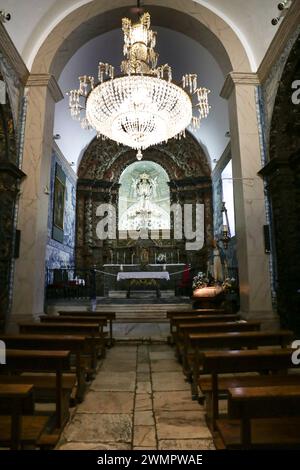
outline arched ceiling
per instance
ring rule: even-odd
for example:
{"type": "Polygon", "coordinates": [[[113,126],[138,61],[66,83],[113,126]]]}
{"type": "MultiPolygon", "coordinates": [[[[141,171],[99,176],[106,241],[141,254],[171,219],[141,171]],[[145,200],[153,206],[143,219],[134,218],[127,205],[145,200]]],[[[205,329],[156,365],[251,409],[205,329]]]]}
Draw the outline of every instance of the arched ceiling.
{"type": "MultiPolygon", "coordinates": [[[[206,151],[212,162],[219,159],[228,143],[228,139],[224,134],[229,130],[227,102],[219,96],[224,80],[224,76],[219,66],[210,53],[197,42],[182,34],[168,29],[155,27],[158,33],[157,44],[157,49],[159,53],[159,63],[169,63],[173,68],[173,77],[179,81],[185,72],[198,73],[199,84],[210,89],[209,101],[212,107],[210,115],[202,123],[200,129],[193,133],[195,137],[206,151]]],[[[123,43],[123,35],[121,29],[105,33],[89,42],[78,50],[68,63],[60,76],[59,84],[64,94],[69,90],[78,87],[78,76],[85,74],[97,76],[97,65],[99,61],[110,63],[118,68],[122,59],[123,43]]],[[[57,143],[68,161],[76,164],[83,150],[89,143],[95,134],[88,131],[82,130],[78,122],[71,119],[68,107],[68,101],[67,97],[56,105],[54,134],[58,134],[62,137],[57,143]]]]}
{"type": "MultiPolygon", "coordinates": [[[[13,15],[10,22],[6,23],[6,27],[12,39],[30,70],[37,51],[53,28],[64,18],[74,10],[86,4],[102,1],[107,4],[110,0],[5,0],[5,9],[13,15]]],[[[276,0],[194,0],[198,3],[206,7],[215,13],[231,26],[239,38],[247,52],[253,71],[257,69],[269,46],[278,28],[271,26],[270,19],[276,15],[276,0]]]]}

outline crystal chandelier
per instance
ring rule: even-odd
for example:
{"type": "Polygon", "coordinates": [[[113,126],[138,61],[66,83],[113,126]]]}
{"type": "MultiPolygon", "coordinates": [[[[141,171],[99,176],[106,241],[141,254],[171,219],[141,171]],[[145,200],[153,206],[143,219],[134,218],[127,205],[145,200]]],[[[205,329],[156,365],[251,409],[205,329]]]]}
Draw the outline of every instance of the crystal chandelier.
{"type": "Polygon", "coordinates": [[[154,145],[165,142],[174,137],[179,138],[185,135],[185,129],[190,125],[194,128],[200,127],[201,118],[206,118],[209,112],[208,96],[209,90],[205,88],[197,86],[197,74],[186,74],[182,77],[182,81],[179,85],[172,81],[172,69],[168,64],[157,66],[158,55],[155,51],[156,39],[156,33],[150,29],[150,13],[143,13],[136,24],[127,18],[122,19],[122,28],[124,35],[124,59],[121,64],[121,76],[115,76],[114,66],[100,62],[98,68],[98,84],[94,77],[86,75],[79,77],[80,85],[78,90],[72,90],[68,93],[71,116],[75,119],[80,121],[83,129],[95,129],[98,137],[111,139],[119,143],[137,150],[137,159],[142,160],[142,150],[154,145]]]}

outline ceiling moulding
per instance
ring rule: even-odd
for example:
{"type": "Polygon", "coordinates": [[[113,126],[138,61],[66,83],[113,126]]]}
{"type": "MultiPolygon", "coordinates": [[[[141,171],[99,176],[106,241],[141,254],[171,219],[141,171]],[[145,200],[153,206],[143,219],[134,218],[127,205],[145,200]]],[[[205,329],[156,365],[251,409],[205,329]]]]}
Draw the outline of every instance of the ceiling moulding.
{"type": "Polygon", "coordinates": [[[26,83],[26,87],[35,87],[33,86],[42,87],[48,87],[49,90],[55,102],[57,102],[61,101],[64,97],[64,96],[54,76],[49,74],[30,74],[28,79],[26,83]]]}
{"type": "Polygon", "coordinates": [[[18,51],[17,50],[3,24],[0,21],[0,51],[5,57],[8,61],[15,72],[21,84],[25,86],[27,80],[29,75],[29,72],[18,51]]]}
{"type": "Polygon", "coordinates": [[[289,39],[293,34],[299,26],[300,22],[300,0],[294,0],[290,7],[280,25],[258,69],[257,73],[259,77],[261,83],[263,84],[268,77],[272,67],[277,61],[279,59],[287,44],[289,39]]]}
{"type": "Polygon", "coordinates": [[[255,73],[246,73],[232,72],[227,75],[223,87],[220,93],[220,96],[225,99],[229,98],[236,84],[242,85],[245,85],[256,86],[260,84],[259,76],[255,73]]]}

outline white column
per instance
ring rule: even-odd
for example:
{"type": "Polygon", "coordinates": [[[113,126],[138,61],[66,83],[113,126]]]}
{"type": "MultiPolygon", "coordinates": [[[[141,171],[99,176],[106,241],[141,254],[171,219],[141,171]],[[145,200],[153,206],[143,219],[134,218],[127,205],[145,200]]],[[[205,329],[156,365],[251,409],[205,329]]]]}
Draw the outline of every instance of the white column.
{"type": "Polygon", "coordinates": [[[21,232],[20,247],[20,257],[16,260],[13,291],[12,322],[25,317],[37,316],[44,311],[45,269],[45,261],[47,238],[49,199],[46,189],[50,184],[50,176],[52,149],[55,102],[59,101],[63,96],[54,77],[47,74],[35,74],[30,76],[26,84],[28,100],[25,134],[24,149],[22,169],[26,176],[21,186],[21,190],[18,214],[18,228],[21,232]]]}
{"type": "Polygon", "coordinates": [[[277,322],[277,315],[272,312],[270,276],[268,256],[265,252],[264,247],[263,226],[266,222],[265,203],[263,181],[257,174],[262,166],[255,92],[259,82],[257,75],[250,73],[239,73],[233,72],[228,75],[221,93],[222,97],[227,99],[229,108],[233,179],[238,262],[240,285],[241,312],[246,318],[261,319],[270,325],[277,322]]]}

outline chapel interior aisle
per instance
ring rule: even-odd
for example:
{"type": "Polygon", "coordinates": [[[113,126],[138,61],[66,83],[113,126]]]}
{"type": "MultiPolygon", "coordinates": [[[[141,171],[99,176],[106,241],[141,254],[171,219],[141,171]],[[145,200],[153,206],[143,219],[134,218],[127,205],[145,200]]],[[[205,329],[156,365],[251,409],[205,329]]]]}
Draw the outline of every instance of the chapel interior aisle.
{"type": "Polygon", "coordinates": [[[214,449],[211,434],[206,424],[203,407],[191,400],[190,385],[185,382],[180,365],[176,362],[172,348],[166,344],[146,345],[117,344],[108,353],[86,395],[83,403],[77,407],[64,431],[57,449],[61,450],[82,449],[108,450],[153,449],[172,450],[180,449],[187,450],[197,450],[214,449]]]}

